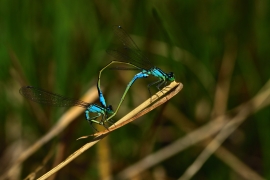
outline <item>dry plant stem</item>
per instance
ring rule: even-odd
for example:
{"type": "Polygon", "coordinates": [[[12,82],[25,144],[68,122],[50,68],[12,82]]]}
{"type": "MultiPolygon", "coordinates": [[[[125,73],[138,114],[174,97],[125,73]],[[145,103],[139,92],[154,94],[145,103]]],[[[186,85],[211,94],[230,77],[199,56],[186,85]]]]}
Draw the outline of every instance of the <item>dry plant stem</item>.
{"type": "MultiPolygon", "coordinates": [[[[57,135],[62,131],[78,116],[82,113],[84,109],[82,108],[72,107],[64,114],[61,117],[52,129],[31,146],[23,152],[6,172],[5,174],[0,177],[0,179],[6,179],[12,175],[13,171],[14,170],[24,161],[34,153],[41,147],[57,135]]],[[[96,87],[91,87],[93,88],[89,89],[82,99],[83,100],[87,102],[92,102],[96,99],[97,99],[96,87]]]]}
{"type": "MultiPolygon", "coordinates": [[[[66,146],[67,146],[69,145],[62,142],[58,142],[56,149],[56,151],[54,159],[52,166],[53,167],[57,165],[63,161],[65,157],[64,157],[66,146]]],[[[48,180],[54,180],[56,178],[56,174],[52,175],[49,179],[48,177],[48,180]]]]}
{"type": "Polygon", "coordinates": [[[230,87],[232,74],[234,69],[236,57],[237,55],[237,50],[235,37],[233,35],[229,35],[225,40],[225,46],[226,46],[221,65],[218,77],[218,83],[217,81],[214,99],[214,103],[212,111],[212,114],[215,118],[215,116],[224,114],[226,111],[229,94],[230,87]]]}
{"type": "MultiPolygon", "coordinates": [[[[186,171],[181,178],[178,179],[183,180],[189,179],[198,171],[205,162],[220,146],[227,138],[230,134],[234,132],[241,124],[250,114],[251,112],[255,112],[259,109],[266,106],[267,105],[269,105],[270,97],[270,87],[262,92],[254,98],[252,100],[241,107],[237,115],[226,124],[221,130],[215,138],[209,144],[199,156],[195,161],[186,171]]],[[[257,179],[263,179],[263,178],[255,176],[254,177],[254,174],[247,173],[243,173],[245,174],[240,174],[245,177],[244,178],[252,180],[257,179]]],[[[265,86],[269,86],[269,80],[265,86]]]]}
{"type": "Polygon", "coordinates": [[[219,158],[224,162],[230,166],[230,168],[240,175],[245,178],[246,177],[252,177],[253,180],[260,180],[264,179],[257,173],[245,164],[242,162],[235,156],[227,150],[221,146],[222,147],[219,147],[215,153],[215,155],[219,158]]]}
{"type": "Polygon", "coordinates": [[[36,179],[36,174],[45,167],[48,162],[52,157],[54,153],[52,147],[49,152],[45,157],[40,165],[31,173],[25,178],[23,179],[25,180],[29,180],[36,179]]]}
{"type": "Polygon", "coordinates": [[[105,137],[101,142],[97,144],[97,149],[96,147],[97,153],[97,158],[98,156],[97,163],[97,168],[99,172],[99,179],[104,179],[109,180],[111,179],[110,176],[112,174],[111,169],[112,171],[112,165],[110,159],[111,155],[110,152],[109,141],[108,137],[105,137]]]}
{"type": "MultiPolygon", "coordinates": [[[[230,34],[229,35],[225,40],[226,40],[225,46],[226,44],[226,46],[224,54],[222,61],[215,93],[214,104],[212,112],[212,116],[222,115],[226,112],[227,102],[229,94],[230,85],[232,73],[234,68],[237,52],[236,41],[235,37],[230,34]]],[[[221,146],[213,153],[220,159],[225,163],[232,169],[243,177],[245,177],[247,174],[254,179],[262,179],[259,175],[243,163],[229,151],[221,146]]],[[[206,141],[203,143],[206,147],[210,141],[206,141]]]]}
{"type": "MultiPolygon", "coordinates": [[[[177,140],[170,145],[148,156],[136,163],[120,172],[117,176],[120,179],[129,179],[141,173],[147,169],[174,155],[187,148],[205,139],[210,137],[223,128],[224,125],[228,123],[231,119],[230,117],[225,115],[221,115],[216,118],[205,125],[188,134],[184,137],[177,140]]],[[[252,99],[248,102],[244,103],[236,108],[234,109],[235,113],[239,113],[243,111],[247,112],[249,115],[257,111],[270,104],[270,79],[259,93],[252,99]],[[252,109],[249,108],[252,107],[252,109]]],[[[237,117],[238,115],[234,116],[237,117]]]]}
{"type": "Polygon", "coordinates": [[[162,104],[167,101],[175,95],[183,88],[183,84],[179,83],[178,83],[174,81],[169,85],[165,87],[160,91],[155,94],[150,98],[144,102],[139,106],[126,115],[118,121],[113,125],[109,127],[109,131],[107,130],[101,131],[103,132],[98,132],[92,135],[84,136],[77,139],[82,139],[87,138],[91,136],[95,136],[98,137],[98,136],[107,134],[123,126],[136,119],[154,109],[162,104]],[[174,88],[177,88],[165,97],[162,97],[165,95],[166,91],[169,91],[174,88]],[[145,108],[149,106],[151,106],[149,108],[145,109],[145,108]],[[157,101],[158,99],[158,103],[157,101]]]}
{"type": "MultiPolygon", "coordinates": [[[[216,91],[213,110],[211,114],[216,115],[224,114],[226,110],[228,96],[231,76],[235,61],[236,57],[236,48],[234,44],[237,44],[235,43],[227,43],[226,47],[227,46],[223,59],[217,85],[216,87],[216,91]]],[[[213,153],[217,150],[216,154],[218,154],[218,149],[221,145],[221,144],[226,138],[225,136],[224,139],[219,142],[215,143],[215,138],[208,146],[207,144],[206,148],[197,159],[188,169],[185,173],[180,179],[190,179],[199,169],[203,164],[211,155],[213,153]]],[[[242,163],[238,159],[228,152],[227,151],[226,156],[231,155],[231,157],[234,157],[234,162],[240,162],[237,164],[242,167],[244,167],[240,169],[245,169],[245,171],[241,170],[240,172],[239,170],[239,166],[238,167],[234,166],[232,169],[239,173],[243,177],[247,179],[262,179],[261,177],[251,170],[242,163]]],[[[226,161],[224,162],[229,162],[228,159],[222,159],[226,161]]],[[[221,158],[226,155],[223,154],[223,156],[218,156],[221,158]]],[[[231,167],[232,167],[233,163],[230,163],[231,167]]]]}
{"type": "MultiPolygon", "coordinates": [[[[247,117],[249,114],[249,108],[245,109],[243,109],[232,119],[224,126],[215,138],[209,144],[203,151],[191,166],[190,166],[179,180],[187,180],[192,178],[198,171],[206,161],[220,146],[227,138],[232,132],[236,130],[247,117]]],[[[251,176],[254,174],[245,173],[244,175],[243,173],[245,179],[253,180],[258,179],[258,180],[262,180],[263,178],[251,176]]]]}
{"type": "MultiPolygon", "coordinates": [[[[41,180],[42,180],[47,178],[53,174],[58,171],[81,154],[85,151],[91,147],[99,141],[108,135],[108,132],[113,132],[111,131],[106,131],[102,134],[101,134],[94,139],[93,141],[86,144],[78,150],[71,155],[64,161],[62,162],[57,166],[38,179],[41,180]]],[[[130,122],[129,119],[135,115],[137,117],[134,119],[138,118],[138,109],[141,109],[141,111],[146,108],[149,104],[146,102],[150,102],[150,98],[147,100],[120,120],[119,119],[120,123],[116,123],[119,127],[123,126],[122,124],[126,121],[130,122]]],[[[165,97],[161,99],[163,103],[170,99],[171,97],[175,95],[182,89],[183,85],[180,83],[172,82],[170,85],[165,87],[168,91],[169,87],[170,89],[174,89],[174,91],[169,94],[165,97]],[[163,102],[164,99],[166,99],[167,100],[163,102]]],[[[165,95],[159,91],[157,94],[160,94],[162,96],[164,96],[165,95]]],[[[154,108],[150,108],[153,106],[148,107],[151,111],[154,108]]],[[[157,104],[159,102],[158,100],[157,104]]],[[[146,111],[149,112],[149,111],[150,110],[146,111]]],[[[110,129],[112,127],[111,125],[110,129]]]]}
{"type": "MultiPolygon", "coordinates": [[[[216,156],[220,159],[226,164],[234,171],[240,175],[241,176],[245,178],[246,174],[250,174],[255,179],[262,179],[262,177],[257,173],[242,162],[234,155],[229,151],[225,148],[221,146],[214,152],[216,156]]],[[[165,111],[165,112],[164,116],[171,120],[181,129],[185,132],[188,133],[192,131],[197,128],[192,122],[193,121],[189,120],[183,115],[179,112],[178,113],[178,109],[173,106],[169,105],[168,109],[171,111],[165,111]],[[181,121],[178,120],[181,119],[181,121]]],[[[202,144],[206,147],[209,143],[212,138],[206,138],[208,139],[204,140],[202,144]]],[[[197,145],[201,147],[201,143],[197,145]]],[[[227,121],[223,124],[227,123],[227,121]]]]}
{"type": "Polygon", "coordinates": [[[69,156],[66,160],[62,162],[54,168],[48,172],[38,179],[39,180],[47,179],[49,177],[59,170],[73,160],[85,151],[91,147],[99,141],[101,139],[98,139],[96,140],[86,144],[78,150],[69,156]]]}
{"type": "Polygon", "coordinates": [[[182,137],[177,140],[171,144],[160,150],[156,152],[149,155],[138,162],[120,172],[117,176],[117,179],[130,179],[141,173],[147,169],[167,159],[181,151],[191,146],[196,144],[201,141],[218,132],[224,124],[224,121],[220,120],[222,121],[214,121],[188,134],[184,137],[182,137]]]}

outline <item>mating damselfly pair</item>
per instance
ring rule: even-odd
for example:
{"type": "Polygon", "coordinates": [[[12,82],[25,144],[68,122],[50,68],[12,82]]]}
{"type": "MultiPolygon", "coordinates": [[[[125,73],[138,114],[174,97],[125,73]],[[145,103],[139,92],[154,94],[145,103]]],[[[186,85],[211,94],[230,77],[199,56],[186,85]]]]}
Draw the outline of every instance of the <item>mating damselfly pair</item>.
{"type": "Polygon", "coordinates": [[[49,92],[35,87],[29,86],[25,86],[20,89],[20,94],[26,98],[35,102],[47,105],[63,107],[78,106],[86,109],[85,114],[86,119],[95,130],[96,130],[92,125],[92,123],[96,123],[103,126],[107,129],[106,123],[115,116],[124,100],[126,95],[128,91],[136,80],[142,78],[147,78],[150,74],[159,80],[147,85],[147,87],[151,96],[150,87],[155,85],[159,91],[161,87],[166,86],[168,82],[171,82],[175,80],[173,72],[166,73],[152,64],[148,58],[144,56],[142,52],[128,34],[124,30],[121,26],[114,26],[113,28],[116,38],[119,39],[122,44],[122,46],[116,49],[110,49],[106,52],[117,60],[112,61],[107,65],[99,71],[97,86],[97,90],[99,95],[99,100],[102,105],[92,104],[82,101],[64,97],[60,95],[49,92]],[[101,76],[102,72],[112,64],[123,64],[131,66],[132,68],[140,71],[133,78],[128,84],[117,107],[114,112],[111,105],[107,105],[100,86],[101,76]],[[97,115],[90,117],[90,113],[94,113],[97,115]],[[101,116],[101,121],[96,120],[101,116]]]}

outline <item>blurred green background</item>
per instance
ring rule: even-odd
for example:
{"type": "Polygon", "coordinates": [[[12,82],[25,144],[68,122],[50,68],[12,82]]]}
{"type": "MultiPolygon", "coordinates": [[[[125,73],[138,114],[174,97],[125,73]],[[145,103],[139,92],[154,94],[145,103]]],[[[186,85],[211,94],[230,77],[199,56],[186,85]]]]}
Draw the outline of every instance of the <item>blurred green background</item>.
{"type": "MultiPolygon", "coordinates": [[[[224,79],[229,79],[227,98],[222,102],[225,112],[252,98],[269,79],[270,2],[266,0],[256,1],[186,1],[136,1],[132,0],[114,1],[29,1],[0,0],[0,99],[0,114],[1,118],[0,135],[1,150],[0,169],[1,174],[19,154],[45,134],[56,122],[59,117],[65,112],[66,108],[51,108],[38,105],[46,118],[41,118],[33,110],[27,101],[20,96],[19,88],[24,85],[31,85],[69,97],[80,98],[91,87],[96,85],[98,71],[113,59],[106,54],[106,49],[116,42],[113,36],[112,25],[121,25],[130,34],[141,50],[145,52],[157,66],[168,72],[174,71],[177,81],[184,83],[184,89],[167,103],[135,121],[114,132],[105,140],[106,146],[94,146],[57,173],[55,179],[103,179],[100,163],[101,149],[106,148],[108,157],[109,173],[114,176],[130,165],[186,135],[186,132],[167,116],[162,115],[171,104],[183,116],[175,117],[181,122],[183,117],[198,128],[223,111],[217,113],[214,108],[217,83],[224,79]],[[175,48],[181,50],[182,56],[175,56],[175,48]],[[221,71],[222,63],[228,64],[228,75],[226,68],[221,71]]],[[[270,179],[270,113],[270,108],[266,107],[248,118],[240,127],[223,145],[242,162],[266,179],[270,179]]],[[[60,157],[62,161],[85,143],[85,141],[75,141],[78,137],[93,133],[82,115],[55,138],[40,149],[23,163],[13,179],[22,179],[35,170],[51,151],[52,155],[44,165],[38,176],[43,174],[55,166],[55,159],[60,157]]],[[[158,171],[166,179],[176,179],[180,177],[205,147],[193,146],[149,169],[140,175],[137,179],[155,179],[158,171]]],[[[102,84],[107,102],[115,107],[134,72],[108,70],[103,73],[102,84]]],[[[192,179],[242,179],[235,171],[215,156],[211,156],[192,179]]],[[[156,78],[137,80],[131,89],[117,117],[121,117],[149,97],[146,85],[156,78]]],[[[152,92],[157,91],[153,87],[152,92]]]]}

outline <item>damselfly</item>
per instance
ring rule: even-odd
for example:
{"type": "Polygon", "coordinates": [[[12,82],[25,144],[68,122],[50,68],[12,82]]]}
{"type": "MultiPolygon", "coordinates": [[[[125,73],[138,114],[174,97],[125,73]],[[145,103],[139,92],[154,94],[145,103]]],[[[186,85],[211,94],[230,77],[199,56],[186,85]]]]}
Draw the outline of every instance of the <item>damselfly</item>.
{"type": "Polygon", "coordinates": [[[29,86],[25,86],[19,89],[20,94],[29,100],[34,101],[34,102],[46,105],[62,107],[78,106],[86,109],[85,114],[86,119],[90,124],[93,129],[97,130],[93,127],[92,123],[96,123],[100,125],[102,125],[106,128],[105,124],[107,121],[107,116],[114,113],[111,105],[107,106],[106,105],[104,97],[103,97],[105,105],[106,106],[100,106],[96,104],[92,104],[79,100],[64,97],[35,87],[29,86]],[[97,115],[93,117],[90,117],[90,113],[96,113],[97,115]],[[101,121],[96,120],[98,119],[101,115],[102,117],[101,121]]]}
{"type": "MultiPolygon", "coordinates": [[[[131,38],[124,30],[121,26],[113,26],[114,32],[117,37],[122,43],[123,47],[113,50],[107,50],[107,53],[117,59],[113,61],[112,61],[102,69],[101,69],[99,73],[98,84],[98,89],[100,89],[100,82],[102,71],[109,67],[110,65],[115,64],[122,64],[129,65],[136,69],[140,71],[140,72],[136,74],[133,78],[128,84],[126,89],[122,97],[118,106],[115,111],[108,119],[112,118],[116,114],[120,107],[128,91],[132,85],[137,79],[141,78],[145,78],[149,76],[150,75],[154,76],[158,78],[158,81],[156,81],[152,83],[147,85],[150,96],[151,96],[150,86],[156,85],[157,89],[160,90],[162,85],[163,86],[167,86],[165,85],[169,82],[173,82],[175,80],[174,73],[172,72],[166,73],[159,68],[153,65],[150,60],[146,57],[145,57],[141,51],[135,43],[131,38]]],[[[120,69],[121,71],[121,68],[117,68],[120,69]]]]}

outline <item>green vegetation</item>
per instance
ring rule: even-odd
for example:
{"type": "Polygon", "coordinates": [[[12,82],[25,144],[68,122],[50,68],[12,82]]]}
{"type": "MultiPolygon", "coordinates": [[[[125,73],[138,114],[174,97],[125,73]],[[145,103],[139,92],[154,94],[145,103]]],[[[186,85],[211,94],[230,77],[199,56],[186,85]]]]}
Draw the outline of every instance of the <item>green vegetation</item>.
{"type": "MultiPolygon", "coordinates": [[[[176,76],[176,80],[184,84],[183,90],[164,105],[112,133],[106,138],[80,156],[56,174],[56,179],[103,179],[108,175],[115,177],[125,169],[147,156],[155,153],[212,121],[217,117],[229,112],[232,120],[238,110],[230,111],[253,98],[269,80],[270,40],[270,2],[266,1],[164,1],[16,1],[1,0],[0,5],[0,100],[0,145],[0,177],[8,172],[8,168],[17,158],[51,129],[68,109],[47,107],[31,103],[19,95],[19,88],[24,85],[31,85],[69,97],[80,98],[90,88],[96,85],[99,70],[113,59],[106,54],[106,49],[118,42],[113,37],[112,25],[122,25],[136,43],[157,66],[168,72],[173,71],[176,76]]],[[[269,96],[265,96],[266,107],[260,108],[250,107],[249,112],[255,112],[248,115],[244,122],[225,141],[217,153],[211,156],[191,179],[240,179],[239,168],[253,180],[253,172],[266,179],[270,179],[270,135],[269,96]],[[228,153],[243,163],[239,164],[229,158],[228,153]],[[244,170],[244,164],[249,168],[244,170]]],[[[41,170],[36,173],[39,177],[63,161],[71,154],[85,144],[87,140],[75,141],[79,137],[94,133],[86,121],[82,113],[57,136],[44,145],[23,162],[12,174],[13,179],[23,179],[42,165],[41,170]]],[[[163,179],[178,179],[185,173],[211,140],[205,140],[188,146],[174,155],[146,169],[138,175],[143,179],[155,179],[159,176],[163,179]]],[[[127,84],[136,72],[132,71],[116,71],[106,70],[102,75],[102,84],[107,103],[116,107],[127,84]]],[[[114,120],[119,119],[149,97],[146,85],[156,79],[150,78],[137,80],[128,93],[127,97],[114,120]]],[[[91,103],[99,103],[96,99],[91,103]]],[[[152,87],[152,93],[157,90],[152,87]]]]}

